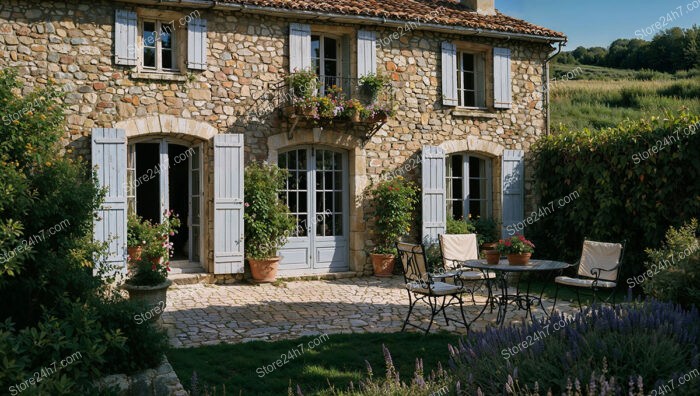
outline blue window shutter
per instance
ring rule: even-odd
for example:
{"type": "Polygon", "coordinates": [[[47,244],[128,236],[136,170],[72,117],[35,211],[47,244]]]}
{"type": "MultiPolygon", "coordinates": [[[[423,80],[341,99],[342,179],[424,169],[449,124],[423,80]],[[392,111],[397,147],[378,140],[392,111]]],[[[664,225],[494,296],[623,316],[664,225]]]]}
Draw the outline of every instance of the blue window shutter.
{"type": "Polygon", "coordinates": [[[206,70],[207,66],[207,23],[206,19],[198,18],[193,18],[188,24],[188,40],[187,44],[188,52],[188,68],[198,70],[206,70]]]}
{"type": "Polygon", "coordinates": [[[511,71],[511,51],[507,48],[494,48],[493,52],[494,56],[493,62],[494,70],[494,108],[511,108],[512,102],[511,71]]]}
{"type": "Polygon", "coordinates": [[[421,162],[422,166],[422,238],[424,243],[437,243],[438,239],[438,235],[445,233],[446,225],[446,194],[445,151],[439,147],[431,146],[423,146],[421,162]]]}
{"type": "Polygon", "coordinates": [[[507,230],[508,226],[516,224],[524,220],[524,152],[521,150],[504,150],[502,161],[502,233],[503,237],[512,236],[507,230]]]}
{"type": "Polygon", "coordinates": [[[357,70],[358,78],[371,74],[376,74],[377,70],[376,47],[376,32],[372,31],[360,30],[358,32],[357,65],[357,70]]]}
{"type": "Polygon", "coordinates": [[[443,105],[448,106],[458,106],[457,89],[457,59],[456,44],[449,42],[442,42],[442,55],[441,59],[442,67],[442,87],[443,105]]]}
{"type": "Polygon", "coordinates": [[[291,23],[290,26],[289,51],[290,67],[290,73],[292,73],[306,69],[311,66],[311,30],[310,25],[304,24],[291,23]]]}
{"type": "Polygon", "coordinates": [[[115,64],[130,66],[136,66],[138,59],[138,50],[141,46],[137,46],[138,35],[137,28],[137,16],[136,12],[125,10],[116,10],[115,17],[114,42],[115,50],[115,64]]]}
{"type": "Polygon", "coordinates": [[[127,241],[127,177],[127,141],[125,131],[121,129],[95,128],[92,131],[92,164],[96,169],[98,186],[106,189],[105,198],[97,212],[97,218],[94,222],[94,239],[99,242],[108,242],[108,255],[104,263],[111,270],[126,273],[127,241]]]}
{"type": "Polygon", "coordinates": [[[222,134],[214,136],[214,266],[214,274],[221,274],[244,273],[244,225],[243,221],[244,199],[244,155],[243,144],[244,140],[242,134],[222,134]]]}

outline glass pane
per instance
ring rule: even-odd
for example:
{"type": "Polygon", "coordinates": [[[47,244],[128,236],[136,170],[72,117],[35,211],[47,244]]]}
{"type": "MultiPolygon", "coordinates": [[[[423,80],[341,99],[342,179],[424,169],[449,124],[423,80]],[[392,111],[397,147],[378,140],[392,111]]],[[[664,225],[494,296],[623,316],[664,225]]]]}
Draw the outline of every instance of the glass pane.
{"type": "Polygon", "coordinates": [[[156,43],[156,39],[155,22],[143,22],[143,47],[155,47],[156,43]]]}
{"type": "Polygon", "coordinates": [[[307,196],[307,192],[301,190],[298,194],[298,212],[302,214],[304,214],[307,212],[308,202],[307,196]]]}
{"type": "Polygon", "coordinates": [[[144,67],[156,67],[156,63],[155,58],[156,51],[155,48],[144,47],[143,63],[144,67]]]}
{"type": "MultiPolygon", "coordinates": [[[[324,66],[323,75],[328,76],[334,77],[338,75],[337,71],[338,69],[337,65],[337,61],[331,60],[325,60],[324,62],[324,66]]],[[[337,85],[337,82],[335,78],[331,78],[331,79],[327,81],[327,86],[337,85]]]]}
{"type": "Polygon", "coordinates": [[[301,216],[297,216],[296,218],[297,224],[296,228],[294,231],[294,235],[297,236],[306,236],[307,234],[307,223],[305,217],[301,216]]]}
{"type": "Polygon", "coordinates": [[[297,198],[298,198],[297,193],[290,193],[289,196],[289,201],[287,204],[290,210],[290,212],[294,212],[294,213],[298,212],[297,198]]]}
{"type": "Polygon", "coordinates": [[[331,59],[337,59],[337,41],[336,39],[328,38],[326,37],[324,41],[324,56],[326,60],[331,59]]]}
{"type": "Polygon", "coordinates": [[[311,38],[311,57],[314,58],[320,58],[320,36],[316,35],[312,35],[311,38]]]}
{"type": "Polygon", "coordinates": [[[195,195],[199,195],[200,183],[200,175],[199,171],[192,171],[191,175],[192,179],[192,194],[195,195]]]}
{"type": "Polygon", "coordinates": [[[450,198],[456,199],[460,199],[460,201],[463,197],[463,183],[462,179],[453,179],[453,186],[452,197],[450,198]]]}
{"type": "Polygon", "coordinates": [[[473,107],[476,105],[475,97],[475,93],[473,92],[465,92],[465,101],[464,106],[473,107]]]}
{"type": "Polygon", "coordinates": [[[483,160],[480,159],[476,157],[469,157],[469,176],[474,178],[479,177],[484,177],[482,169],[483,167],[483,160]]]}
{"type": "Polygon", "coordinates": [[[460,219],[464,218],[463,203],[463,201],[459,200],[461,201],[453,201],[453,218],[456,219],[460,219]]]}
{"type": "Polygon", "coordinates": [[[470,179],[469,184],[469,199],[479,199],[482,197],[480,187],[480,181],[477,179],[470,179]]]}
{"type": "Polygon", "coordinates": [[[324,194],[324,202],[325,208],[324,206],[324,211],[329,211],[333,212],[334,210],[333,205],[334,199],[333,195],[335,194],[331,192],[327,192],[325,193],[324,194]]]}
{"type": "Polygon", "coordinates": [[[161,27],[161,32],[160,39],[162,48],[165,48],[170,49],[174,46],[172,46],[173,42],[172,41],[173,37],[171,33],[174,30],[172,25],[168,24],[162,24],[161,27]]]}
{"type": "Polygon", "coordinates": [[[297,154],[298,160],[297,169],[305,171],[307,170],[307,151],[305,150],[297,150],[297,154]]]}
{"type": "Polygon", "coordinates": [[[317,191],[316,194],[316,213],[320,215],[325,209],[323,200],[324,196],[322,192],[317,191]]]}
{"type": "Polygon", "coordinates": [[[200,224],[200,201],[199,197],[192,197],[192,225],[196,225],[200,224]]]}
{"type": "Polygon", "coordinates": [[[334,177],[334,182],[333,187],[335,190],[342,191],[343,187],[342,182],[342,172],[338,171],[333,173],[334,177]]]}
{"type": "MultiPolygon", "coordinates": [[[[464,80],[464,86],[466,90],[474,90],[474,85],[475,87],[474,80],[474,74],[470,72],[466,72],[462,73],[464,74],[463,78],[464,80]]],[[[466,91],[467,95],[471,93],[466,91]]]]}
{"type": "Polygon", "coordinates": [[[338,192],[334,194],[334,210],[337,212],[342,212],[343,208],[342,207],[342,193],[338,192]]]}
{"type": "Polygon", "coordinates": [[[302,190],[306,190],[307,188],[307,175],[306,171],[300,171],[298,174],[298,188],[302,190]]]}
{"type": "Polygon", "coordinates": [[[340,153],[334,153],[334,158],[335,156],[334,163],[334,169],[337,170],[342,170],[342,154],[340,153]]]}
{"type": "Polygon", "coordinates": [[[200,229],[197,225],[197,227],[192,227],[192,250],[191,254],[192,258],[193,261],[198,262],[200,261],[200,247],[199,243],[200,239],[200,229]]]}
{"type": "Polygon", "coordinates": [[[173,55],[171,54],[173,54],[172,50],[168,49],[162,49],[161,51],[162,67],[164,69],[172,69],[173,67],[173,58],[172,60],[173,55]]]}
{"type": "Polygon", "coordinates": [[[199,169],[200,167],[200,149],[196,147],[194,149],[193,147],[191,162],[192,160],[192,169],[199,169]]]}
{"type": "Polygon", "coordinates": [[[324,184],[324,189],[327,190],[332,190],[333,188],[333,173],[335,172],[323,172],[324,184]]]}
{"type": "Polygon", "coordinates": [[[454,177],[462,177],[463,174],[462,169],[463,168],[462,163],[463,165],[462,155],[456,155],[450,157],[451,165],[451,175],[454,177]]]}
{"type": "Polygon", "coordinates": [[[472,54],[464,53],[463,56],[463,70],[468,71],[474,71],[474,55],[472,54]]]}
{"type": "Polygon", "coordinates": [[[287,160],[287,153],[282,153],[278,154],[278,165],[279,167],[284,169],[288,169],[287,160]]]}
{"type": "Polygon", "coordinates": [[[470,199],[469,206],[469,212],[473,217],[480,216],[481,214],[481,201],[471,200],[470,199]]]}
{"type": "Polygon", "coordinates": [[[297,151],[291,151],[290,153],[289,151],[289,156],[288,169],[298,169],[297,166],[297,151]]]}

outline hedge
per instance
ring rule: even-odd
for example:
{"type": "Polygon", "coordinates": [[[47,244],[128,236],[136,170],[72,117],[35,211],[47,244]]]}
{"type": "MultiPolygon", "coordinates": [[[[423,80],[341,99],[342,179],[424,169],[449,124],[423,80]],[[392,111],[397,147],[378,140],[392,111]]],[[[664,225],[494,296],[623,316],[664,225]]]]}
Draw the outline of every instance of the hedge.
{"type": "Polygon", "coordinates": [[[594,132],[587,130],[563,133],[542,138],[533,146],[534,182],[539,202],[535,221],[524,230],[536,246],[535,256],[562,259],[572,262],[579,258],[584,237],[604,241],[627,241],[622,276],[643,272],[644,248],[659,246],[669,226],[678,226],[700,213],[700,116],[682,111],[665,117],[624,123],[615,128],[594,132]],[[563,200],[575,193],[577,198],[563,200]]]}

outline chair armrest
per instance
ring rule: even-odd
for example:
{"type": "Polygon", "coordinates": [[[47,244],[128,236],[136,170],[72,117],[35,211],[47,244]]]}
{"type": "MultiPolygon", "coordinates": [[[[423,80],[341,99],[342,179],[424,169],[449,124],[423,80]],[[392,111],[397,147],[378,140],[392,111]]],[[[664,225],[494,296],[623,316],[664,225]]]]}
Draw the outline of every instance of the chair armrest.
{"type": "Polygon", "coordinates": [[[600,278],[601,272],[605,271],[606,272],[612,272],[618,269],[621,265],[619,262],[616,266],[610,269],[606,269],[597,267],[591,268],[590,272],[596,279],[597,280],[600,278]]]}

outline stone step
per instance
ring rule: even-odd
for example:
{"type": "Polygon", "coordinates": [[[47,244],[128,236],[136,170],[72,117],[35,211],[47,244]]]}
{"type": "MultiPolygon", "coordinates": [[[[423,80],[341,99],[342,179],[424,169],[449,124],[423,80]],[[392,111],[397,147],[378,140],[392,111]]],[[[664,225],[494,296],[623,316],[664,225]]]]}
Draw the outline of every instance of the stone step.
{"type": "Polygon", "coordinates": [[[174,273],[171,269],[171,273],[169,274],[168,279],[172,280],[175,285],[188,285],[200,283],[213,283],[213,278],[211,274],[205,272],[185,273],[174,273]]]}

